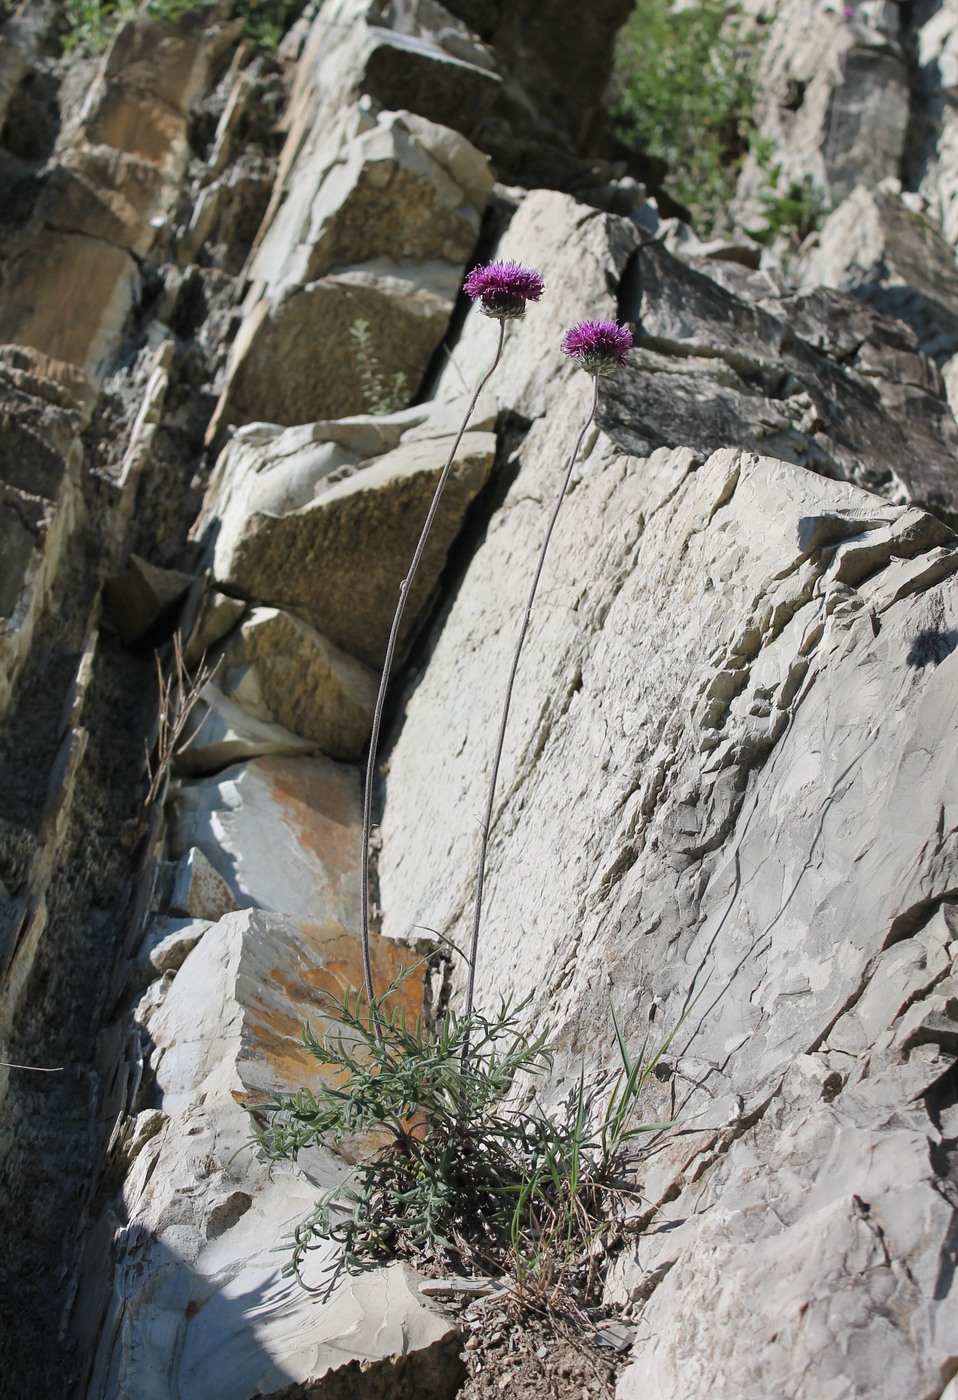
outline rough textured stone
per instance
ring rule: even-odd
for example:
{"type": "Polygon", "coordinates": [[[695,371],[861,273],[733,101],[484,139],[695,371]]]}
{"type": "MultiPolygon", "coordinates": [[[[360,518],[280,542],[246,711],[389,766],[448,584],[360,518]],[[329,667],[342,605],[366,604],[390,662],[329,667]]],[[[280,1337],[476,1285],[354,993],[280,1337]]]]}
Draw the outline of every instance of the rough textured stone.
{"type": "Polygon", "coordinates": [[[208,652],[225,636],[246,613],[248,607],[242,600],[234,599],[213,589],[203,591],[183,652],[185,664],[190,667],[199,665],[208,652]]]}
{"type": "MultiPolygon", "coordinates": [[[[516,257],[543,270],[546,295],[507,331],[503,362],[472,429],[497,432],[501,471],[430,563],[429,622],[391,696],[381,891],[389,934],[436,928],[463,941],[498,698],[541,529],[592,385],[558,350],[563,330],[582,316],[637,317],[642,343],[602,395],[547,566],[519,679],[493,833],[479,999],[531,992],[530,1023],[554,1023],[560,1049],[550,1095],[616,1063],[610,1003],[634,1045],[676,1031],[641,1111],[679,1121],[638,1162],[636,1208],[608,1286],[635,1311],[635,1345],[621,1400],[940,1397],[954,1390],[955,1055],[955,658],[954,427],[948,405],[955,198],[956,3],[742,1],[767,43],[756,106],[760,127],[736,209],[750,228],[778,165],[778,193],[807,176],[826,204],[853,195],[841,256],[867,242],[884,306],[906,306],[918,333],[852,295],[788,281],[794,235],[759,251],[735,230],[703,244],[666,225],[667,248],[637,251],[641,168],[602,135],[598,98],[623,0],[538,0],[363,0],[324,0],[267,56],[208,9],[169,25],[135,20],[104,59],[60,53],[58,10],[42,0],[7,16],[0,39],[0,344],[3,554],[0,688],[14,686],[0,739],[0,1396],[82,1395],[99,1336],[93,1397],[363,1395],[410,1400],[457,1388],[443,1343],[390,1360],[419,1331],[397,1272],[323,1305],[280,1279],[273,1249],[340,1166],[325,1152],[272,1179],[245,1148],[244,1104],[305,1078],[298,1027],[361,975],[358,959],[358,773],[325,759],[258,759],[199,782],[168,781],[169,809],[141,810],[143,739],[153,721],[150,648],[124,649],[98,610],[101,584],[131,553],[189,571],[262,545],[255,590],[241,600],[198,579],[182,612],[191,662],[226,640],[248,606],[293,608],[279,625],[314,662],[332,602],[295,612],[303,581],[336,582],[342,648],[353,653],[350,586],[363,623],[391,610],[433,475],[495,345],[496,324],[453,303],[470,258],[516,257]],[[450,336],[435,403],[383,418],[329,416],[362,406],[348,327],[362,314],[386,378],[450,336]],[[245,914],[176,921],[173,872],[200,849],[245,914]],[[211,466],[201,442],[221,390],[211,441],[240,419],[322,418],[298,429],[250,422],[219,459],[192,541],[182,538],[211,466]],[[384,548],[381,533],[409,480],[367,492],[385,456],[426,461],[413,509],[384,548]],[[503,183],[481,228],[489,155],[503,183]],[[131,1025],[123,998],[157,971],[131,1025]],[[366,578],[392,551],[395,577],[366,578]],[[382,1346],[364,1353],[371,1318],[382,1346]]],[[[235,697],[268,713],[258,659],[229,674],[235,697]]],[[[239,707],[213,763],[263,742],[239,707]]],[[[376,944],[376,980],[388,980],[410,954],[376,944]]]]}
{"type": "MultiPolygon", "coordinates": [[[[563,333],[579,315],[565,299],[566,289],[575,288],[575,306],[595,317],[615,317],[617,310],[616,290],[630,256],[640,241],[639,231],[630,221],[579,205],[574,199],[550,190],[537,190],[526,195],[493,255],[500,259],[513,259],[540,270],[547,286],[541,302],[528,310],[522,319],[508,324],[502,361],[489,387],[501,404],[529,419],[542,414],[554,395],[562,391],[574,373],[571,363],[558,352],[563,333]]],[[[439,399],[461,396],[464,382],[477,382],[492,361],[496,346],[495,324],[474,309],[469,314],[449,364],[445,367],[436,392],[439,399]]]]}
{"type": "Polygon", "coordinates": [[[790,0],[770,6],[748,6],[765,23],[753,32],[758,55],[756,118],[759,138],[745,162],[731,214],[745,228],[767,224],[767,209],[760,197],[809,180],[831,204],[846,198],[858,184],[870,189],[887,177],[898,177],[909,124],[909,77],[902,43],[897,5],[865,3],[843,8],[827,0],[790,0]],[[770,182],[770,169],[779,169],[774,190],[770,182]]]}
{"type": "MultiPolygon", "coordinates": [[[[217,540],[214,558],[215,577],[229,591],[298,613],[335,644],[372,666],[381,665],[398,594],[440,473],[453,442],[442,438],[402,445],[346,479],[330,486],[310,504],[280,515],[254,513],[234,542],[217,540]]],[[[467,432],[456,455],[416,580],[410,594],[399,645],[407,644],[419,624],[467,508],[490,475],[495,453],[495,438],[489,433],[467,432]]]]}
{"type": "Polygon", "coordinates": [[[877,490],[893,499],[916,501],[958,522],[958,434],[935,368],[919,355],[917,341],[885,318],[856,315],[844,300],[818,290],[811,302],[787,293],[770,297],[761,274],[735,279],[743,291],[751,279],[759,284],[759,301],[733,293],[655,244],[640,251],[626,277],[623,311],[637,323],[636,346],[625,373],[615,376],[603,391],[598,423],[626,450],[642,453],[659,446],[685,444],[705,454],[723,445],[744,445],[877,490]]]}
{"type": "Polygon", "coordinates": [[[246,711],[315,742],[322,752],[334,758],[355,759],[360,756],[369,734],[378,681],[370,670],[336,647],[309,625],[279,609],[255,609],[226,645],[216,676],[224,693],[246,711]]]}
{"type": "Polygon", "coordinates": [[[241,760],[262,755],[300,755],[314,752],[318,746],[315,741],[296,735],[281,725],[251,713],[228,696],[213,681],[206,681],[190,709],[174,757],[174,769],[179,774],[196,774],[214,773],[241,760]]]}
{"type": "Polygon", "coordinates": [[[211,438],[228,425],[265,417],[289,424],[361,412],[365,405],[362,371],[351,329],[359,319],[368,322],[375,371],[390,388],[401,373],[411,396],[445,330],[466,263],[478,236],[480,216],[493,184],[485,158],[455,132],[408,113],[383,113],[375,124],[368,113],[355,108],[352,124],[323,131],[323,140],[307,140],[294,121],[290,138],[292,194],[268,219],[251,271],[254,281],[227,370],[227,382],[210,429],[211,438]],[[283,362],[284,374],[277,384],[269,371],[274,363],[283,362]]]}
{"type": "Polygon", "coordinates": [[[158,975],[175,974],[209,927],[209,921],[193,919],[159,919],[150,932],[146,954],[146,960],[152,973],[158,975]]]}
{"type": "Polygon", "coordinates": [[[940,6],[920,9],[916,16],[917,23],[913,40],[916,61],[913,76],[916,118],[906,171],[913,188],[917,187],[929,214],[953,247],[958,239],[958,120],[954,111],[953,92],[958,83],[958,9],[949,1],[940,6]]]}
{"type": "Polygon", "coordinates": [[[168,23],[144,17],[120,25],[55,164],[26,233],[13,245],[0,302],[0,341],[31,348],[80,370],[94,382],[101,382],[118,353],[130,313],[141,294],[138,262],[150,250],[189,154],[187,136],[190,107],[204,82],[222,31],[214,24],[199,39],[179,33],[168,23]]]}
{"type": "MultiPolygon", "coordinates": [[[[461,387],[449,402],[428,403],[383,416],[361,415],[284,429],[275,424],[256,423],[240,428],[220,455],[210,481],[202,511],[192,533],[200,540],[213,533],[221,555],[232,553],[247,527],[249,517],[258,514],[280,515],[309,504],[330,485],[350,475],[362,463],[396,449],[401,441],[422,441],[457,432],[467,407],[461,387]]],[[[497,407],[491,393],[478,404],[470,425],[472,431],[491,431],[495,426],[497,407]]]]}
{"type": "Polygon", "coordinates": [[[166,190],[155,163],[109,146],[70,148],[51,172],[51,177],[44,187],[38,214],[47,226],[65,233],[80,233],[126,249],[136,256],[145,256],[156,237],[150,221],[161,207],[161,196],[166,190]]]}
{"type": "Polygon", "coordinates": [[[265,417],[281,423],[300,424],[314,419],[348,416],[369,408],[357,345],[351,333],[358,320],[370,326],[370,353],[388,393],[402,374],[408,397],[413,397],[430,357],[445,331],[459,285],[460,271],[439,262],[412,268],[388,259],[380,259],[295,288],[272,309],[262,300],[249,312],[235,344],[229,382],[211,426],[211,442],[220,430],[265,417]],[[274,383],[270,372],[275,364],[283,364],[283,377],[274,383]]]}
{"type": "Polygon", "coordinates": [[[890,316],[900,318],[912,327],[924,352],[943,359],[958,351],[958,271],[951,247],[929,221],[911,210],[892,192],[858,190],[834,211],[824,225],[816,244],[808,250],[794,270],[801,285],[833,286],[856,295],[890,316]]]}
{"type": "Polygon", "coordinates": [[[234,897],[222,877],[215,871],[201,851],[194,848],[187,852],[176,868],[169,904],[169,912],[214,922],[237,908],[234,897]]]}
{"type": "Polygon", "coordinates": [[[0,299],[0,339],[33,348],[76,367],[95,380],[101,379],[118,350],[127,317],[140,292],[138,267],[126,249],[83,234],[41,231],[14,261],[0,299]],[[60,307],[70,305],[72,316],[63,317],[60,307]]]}
{"type": "Polygon", "coordinates": [[[432,121],[455,127],[471,140],[485,145],[491,116],[499,98],[502,80],[489,66],[471,60],[485,56],[466,40],[461,45],[461,54],[451,53],[434,38],[377,29],[364,63],[360,83],[363,92],[387,108],[406,107],[432,121]]]}
{"type": "MultiPolygon", "coordinates": [[[[267,1091],[294,1089],[316,1074],[298,1036],[304,1014],[322,1031],[324,990],[337,994],[343,972],[358,973],[358,941],[333,924],[298,924],[258,912],[231,915],[208,929],[163,995],[140,1004],[163,1108],[160,1116],[133,1136],[133,1164],[124,1187],[125,1223],[115,1231],[116,1281],[88,1395],[102,1399],[119,1394],[149,1400],[176,1394],[187,1400],[242,1400],[355,1386],[363,1372],[380,1372],[390,1394],[411,1398],[436,1386],[453,1387],[459,1373],[458,1334],[448,1319],[417,1296],[414,1276],[399,1266],[340,1281],[328,1298],[284,1277],[276,1246],[311,1208],[318,1191],[339,1181],[347,1168],[329,1151],[314,1152],[310,1175],[287,1165],[272,1168],[249,1143],[252,1123],[240,1103],[261,1102],[267,1091]]],[[[333,1246],[308,1256],[306,1281],[320,1286],[336,1257],[333,1246]]],[[[379,945],[374,952],[379,973],[397,968],[396,950],[379,945]]]]}
{"type": "MultiPolygon", "coordinates": [[[[933,1107],[891,1109],[939,1082],[953,1061],[953,1030],[938,1014],[890,1045],[887,1089],[869,1089],[868,1050],[836,1064],[873,1094],[869,1119],[810,1088],[814,1155],[801,1146],[805,1107],[766,1119],[790,1070],[803,1056],[818,1056],[891,950],[913,948],[921,987],[951,968],[950,954],[921,982],[923,954],[914,942],[943,899],[954,898],[958,545],[934,519],[795,466],[726,450],[701,465],[689,451],[661,451],[642,461],[593,434],[561,517],[516,688],[491,842],[478,988],[488,1005],[500,995],[533,996],[531,1016],[551,1019],[570,1057],[552,1085],[557,1098],[575,1076],[578,1053],[613,1058],[610,1001],[632,1043],[672,1032],[669,1086],[649,1089],[649,1118],[679,1117],[682,1131],[665,1138],[640,1169],[653,1243],[626,1278],[641,1299],[635,1370],[620,1382],[622,1395],[677,1397],[705,1385],[717,1396],[765,1396],[807,1371],[822,1387],[843,1366],[846,1389],[835,1394],[926,1393],[955,1361],[950,1307],[931,1284],[951,1232],[950,1166],[930,1164],[929,1141],[948,1154],[933,1107]],[[820,1175],[819,1198],[788,1209],[784,1225],[767,1174],[780,1160],[783,1184],[820,1175]],[[826,1334],[800,1324],[820,1294],[797,1264],[814,1240],[815,1278],[825,1280],[826,1334]],[[870,1317],[888,1368],[878,1368],[856,1330],[870,1317]],[[777,1300],[794,1325],[772,1328],[757,1321],[777,1300]],[[678,1197],[655,1231],[655,1205],[678,1197]]],[[[390,757],[379,869],[385,931],[400,938],[426,925],[462,945],[470,918],[479,812],[505,675],[556,461],[586,409],[587,383],[533,427],[520,453],[519,476],[462,585],[390,757]]],[[[894,1016],[913,993],[902,975],[891,973],[894,1016]]]]}
{"type": "Polygon", "coordinates": [[[324,758],[262,758],[233,767],[216,777],[183,784],[171,811],[169,851],[175,859],[197,846],[228,885],[240,907],[255,906],[300,918],[333,920],[351,929],[359,926],[359,835],[361,828],[359,781],[355,769],[324,758]]]}

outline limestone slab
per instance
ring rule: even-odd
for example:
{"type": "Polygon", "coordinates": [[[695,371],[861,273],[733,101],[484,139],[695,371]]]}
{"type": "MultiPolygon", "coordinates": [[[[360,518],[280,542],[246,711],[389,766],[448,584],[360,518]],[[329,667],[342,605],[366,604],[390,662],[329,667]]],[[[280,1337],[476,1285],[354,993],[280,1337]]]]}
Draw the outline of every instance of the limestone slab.
{"type": "MultiPolygon", "coordinates": [[[[453,443],[441,438],[404,444],[318,495],[310,504],[280,515],[256,512],[247,519],[243,533],[216,544],[213,567],[217,581],[230,592],[299,614],[332,642],[374,668],[382,662],[401,583],[406,574],[438,478],[453,443]]],[[[415,634],[466,510],[490,475],[495,457],[495,437],[489,433],[466,432],[456,455],[408,604],[400,641],[402,647],[415,634]]]]}
{"type": "Polygon", "coordinates": [[[0,302],[0,340],[21,344],[80,369],[93,380],[99,380],[119,346],[127,317],[139,294],[140,277],[135,261],[124,248],[83,234],[42,230],[13,261],[0,302]],[[60,307],[70,305],[71,316],[63,317],[60,307]]]}
{"type": "Polygon", "coordinates": [[[193,848],[182,857],[174,873],[173,886],[169,902],[169,913],[187,915],[199,920],[215,921],[237,907],[231,892],[223,879],[214,869],[200,850],[193,848]]]}
{"type": "Polygon", "coordinates": [[[259,608],[238,628],[222,652],[217,675],[222,692],[246,710],[315,742],[323,753],[338,759],[358,759],[368,739],[377,689],[376,674],[331,643],[310,626],[283,610],[259,608]]]}
{"type": "MultiPolygon", "coordinates": [[[[494,180],[485,157],[457,132],[408,112],[382,112],[373,118],[368,106],[348,108],[323,124],[320,108],[293,118],[277,187],[250,270],[252,286],[226,372],[226,381],[209,434],[214,438],[228,426],[264,419],[291,424],[358,413],[372,408],[352,327],[360,320],[368,323],[370,364],[390,392],[401,374],[411,399],[446,327],[494,180]],[[284,375],[275,380],[267,368],[281,360],[284,375]],[[278,198],[289,183],[288,198],[278,198]]],[[[320,27],[331,38],[332,17],[321,16],[320,27]]],[[[365,16],[355,13],[353,21],[359,33],[366,30],[365,16]]]]}
{"type": "Polygon", "coordinates": [[[183,784],[171,812],[170,851],[175,859],[197,846],[226,882],[240,907],[253,906],[315,920],[333,919],[352,929],[359,925],[359,835],[361,827],[359,780],[356,769],[321,757],[291,758],[261,758],[232,767],[215,777],[183,784]]]}
{"type": "MultiPolygon", "coordinates": [[[[342,1279],[331,1293],[309,1291],[282,1273],[284,1258],[277,1248],[310,1208],[318,1192],[342,1179],[347,1167],[325,1148],[312,1154],[310,1175],[288,1163],[271,1169],[249,1142],[252,1124],[241,1103],[260,1102],[268,1090],[294,1091],[316,1072],[299,1039],[303,1013],[323,1032],[323,987],[338,991],[342,978],[360,975],[357,939],[334,925],[304,924],[249,910],[210,926],[159,1000],[150,996],[139,1011],[150,1039],[159,1103],[147,1130],[135,1135],[136,1150],[124,1190],[125,1221],[115,1232],[113,1291],[88,1394],[97,1400],[122,1394],[133,1400],[156,1400],[174,1393],[186,1400],[234,1400],[324,1393],[391,1394],[452,1393],[460,1373],[457,1334],[448,1319],[418,1296],[415,1276],[400,1266],[342,1279]]],[[[336,1256],[332,1245],[308,1256],[306,1282],[321,1286],[336,1256]]],[[[375,949],[378,972],[395,967],[395,949],[375,949]]]]}
{"type": "MultiPolygon", "coordinates": [[[[617,286],[641,237],[631,221],[581,206],[574,199],[551,190],[533,190],[524,197],[505,234],[489,256],[537,268],[546,283],[542,301],[528,305],[524,318],[507,324],[503,357],[489,388],[501,404],[530,419],[542,414],[553,397],[565,388],[573,374],[571,363],[559,352],[563,334],[574,320],[588,317],[614,319],[618,313],[617,286]],[[566,290],[576,288],[575,305],[584,308],[580,318],[570,306],[566,290]]],[[[462,395],[464,383],[477,383],[492,361],[496,344],[496,324],[474,307],[469,312],[453,354],[440,379],[435,396],[441,400],[462,395]]]]}
{"type": "MultiPolygon", "coordinates": [[[[931,1283],[954,1215],[928,1157],[938,1112],[919,1103],[951,1066],[956,1038],[945,1011],[952,954],[918,937],[935,910],[957,892],[958,544],[942,522],[784,462],[726,450],[702,462],[682,448],[633,459],[598,433],[588,440],[554,539],[515,690],[491,838],[478,982],[480,1003],[531,995],[530,1021],[557,1025],[556,1097],[575,1080],[581,1055],[592,1066],[615,1062],[610,1003],[634,1046],[676,1032],[663,1082],[648,1086],[644,1115],[679,1120],[637,1167],[649,1228],[627,1282],[640,1304],[633,1368],[619,1384],[622,1397],[758,1396],[790,1392],[786,1376],[808,1376],[803,1396],[923,1393],[954,1364],[952,1297],[931,1283]],[[801,1092],[788,1086],[793,1067],[825,1057],[801,1092]],[[828,1053],[828,1035],[861,1000],[862,1011],[828,1053]],[[886,1046],[878,1022],[901,1020],[886,1046]]],[[[379,871],[385,933],[401,939],[426,926],[462,946],[471,921],[477,836],[501,695],[560,453],[588,409],[585,380],[526,436],[514,485],[468,570],[389,758],[379,871]]]]}
{"type": "Polygon", "coordinates": [[[238,761],[264,755],[300,755],[314,752],[318,746],[314,741],[297,735],[278,723],[251,713],[228,696],[213,681],[207,681],[189,709],[173,759],[173,770],[179,774],[195,775],[218,772],[238,761]]]}
{"type": "Polygon", "coordinates": [[[859,296],[886,314],[902,319],[913,328],[925,353],[943,360],[958,350],[958,275],[951,246],[929,221],[908,208],[894,193],[881,189],[874,191],[858,189],[834,211],[823,226],[817,243],[803,258],[795,272],[801,284],[832,286],[859,296]]]}
{"type": "Polygon", "coordinates": [[[832,304],[824,287],[797,304],[789,294],[751,299],[747,286],[738,294],[654,244],[636,255],[622,311],[635,322],[637,346],[624,370],[605,384],[597,421],[625,450],[641,454],[659,446],[686,445],[706,454],[725,444],[746,446],[879,491],[896,501],[913,501],[940,512],[952,523],[958,521],[958,435],[934,364],[920,353],[918,337],[883,316],[872,322],[849,315],[843,297],[832,304]]]}

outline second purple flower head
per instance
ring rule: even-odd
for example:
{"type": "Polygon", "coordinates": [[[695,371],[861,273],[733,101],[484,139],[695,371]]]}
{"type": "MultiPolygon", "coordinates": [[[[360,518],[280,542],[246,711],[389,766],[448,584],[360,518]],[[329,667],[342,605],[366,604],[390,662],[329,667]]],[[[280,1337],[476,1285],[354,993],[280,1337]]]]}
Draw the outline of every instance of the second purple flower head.
{"type": "Polygon", "coordinates": [[[588,320],[575,325],[566,332],[561,344],[562,351],[593,376],[610,374],[625,363],[626,356],[633,343],[632,333],[628,328],[611,321],[588,320]]]}
{"type": "Polygon", "coordinates": [[[474,301],[478,300],[480,309],[486,315],[501,320],[517,318],[523,316],[527,301],[538,301],[544,289],[543,279],[536,270],[527,268],[512,260],[495,262],[473,269],[465,280],[463,290],[474,301]]]}

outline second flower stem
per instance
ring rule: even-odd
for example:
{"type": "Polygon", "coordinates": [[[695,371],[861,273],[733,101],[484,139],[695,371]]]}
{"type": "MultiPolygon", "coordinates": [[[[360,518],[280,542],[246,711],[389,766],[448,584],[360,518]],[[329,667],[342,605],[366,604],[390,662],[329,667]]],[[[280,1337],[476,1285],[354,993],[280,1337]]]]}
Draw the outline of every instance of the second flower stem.
{"type": "MultiPolygon", "coordinates": [[[[463,1013],[466,1022],[471,1017],[473,1009],[486,861],[498,778],[514,684],[524,643],[531,619],[532,609],[551,538],[585,434],[595,417],[598,399],[598,380],[596,376],[591,408],[578,436],[546,530],[528,597],[507,683],[490,780],[483,824],[481,830],[474,913],[468,964],[468,975],[463,1013]]],[[[461,1062],[464,1068],[469,1058],[468,1029],[461,1062]]]]}
{"type": "Polygon", "coordinates": [[[374,1017],[377,1037],[382,1038],[371,965],[369,911],[369,876],[373,791],[380,733],[386,695],[406,603],[436,515],[444,488],[467,426],[483,390],[497,367],[502,354],[506,322],[500,319],[498,346],[493,361],[476,388],[436,486],[426,519],[407,574],[400,586],[399,598],[388,640],[371,730],[364,791],[361,867],[361,932],[363,967],[367,998],[374,1017]]]}

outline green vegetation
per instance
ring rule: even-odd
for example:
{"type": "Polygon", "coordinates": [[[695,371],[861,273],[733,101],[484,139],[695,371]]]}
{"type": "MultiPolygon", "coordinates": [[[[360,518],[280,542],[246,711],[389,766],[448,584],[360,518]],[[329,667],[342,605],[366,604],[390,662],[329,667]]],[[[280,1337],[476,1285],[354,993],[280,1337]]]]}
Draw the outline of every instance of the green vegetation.
{"type": "MultiPolygon", "coordinates": [[[[104,50],[121,22],[140,13],[172,22],[184,16],[212,7],[216,0],[146,0],[145,5],[133,0],[66,0],[64,11],[66,27],[64,49],[68,52],[79,46],[93,53],[104,50]]],[[[244,36],[267,50],[274,51],[291,23],[303,7],[303,0],[236,0],[231,11],[233,17],[244,19],[244,36]]]]}
{"type": "Polygon", "coordinates": [[[803,180],[791,180],[786,188],[781,188],[782,168],[780,164],[768,165],[763,163],[768,186],[757,196],[763,207],[762,224],[747,231],[751,237],[764,246],[771,246],[781,235],[785,235],[793,251],[811,234],[820,229],[830,210],[826,198],[807,175],[803,180]]]}
{"type": "Polygon", "coordinates": [[[676,12],[673,0],[637,0],[635,10],[622,32],[617,52],[614,86],[614,116],[620,135],[670,163],[668,189],[690,208],[698,225],[705,231],[715,224],[731,197],[748,144],[751,104],[749,75],[737,41],[736,7],[723,0],[705,0],[676,12]]]}
{"type": "Polygon", "coordinates": [[[535,1079],[553,1066],[548,1030],[530,1036],[520,1028],[528,1006],[501,1004],[494,1016],[446,1014],[431,1033],[420,1018],[408,1026],[404,1010],[390,1007],[396,983],[371,1014],[359,993],[349,992],[329,1008],[338,1028],[320,1042],[306,1025],[302,1040],[325,1074],[315,1087],[273,1102],[267,1129],[256,1138],[270,1160],[293,1159],[304,1147],[379,1137],[380,1145],[361,1158],[344,1184],[326,1194],[296,1232],[289,1272],[299,1273],[308,1250],[329,1239],[342,1245],[342,1266],[354,1272],[391,1256],[511,1272],[527,1297],[539,1298],[590,1274],[597,1238],[607,1230],[628,1195],[620,1183],[634,1138],[669,1125],[634,1123],[638,1098],[666,1045],[650,1058],[632,1059],[616,1024],[622,1067],[602,1086],[587,1086],[582,1076],[560,1113],[548,1114],[533,1094],[535,1079]],[[503,1106],[519,1080],[531,1095],[531,1103],[503,1106]]]}
{"type": "Polygon", "coordinates": [[[350,327],[349,334],[352,341],[359,370],[364,402],[367,412],[373,415],[384,416],[397,411],[407,405],[409,398],[407,375],[401,371],[396,374],[391,385],[385,381],[378,358],[373,348],[371,327],[364,318],[356,318],[350,327]]]}

